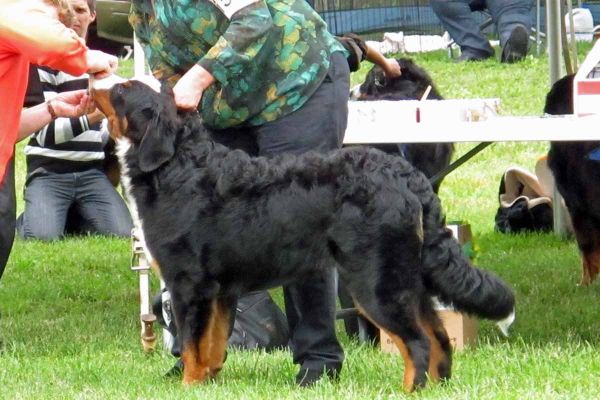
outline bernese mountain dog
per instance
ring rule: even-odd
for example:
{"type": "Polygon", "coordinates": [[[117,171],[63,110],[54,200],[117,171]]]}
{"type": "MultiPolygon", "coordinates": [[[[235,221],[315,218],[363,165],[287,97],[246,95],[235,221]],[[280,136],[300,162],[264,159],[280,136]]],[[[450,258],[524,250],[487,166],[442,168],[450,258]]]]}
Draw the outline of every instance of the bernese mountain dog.
{"type": "Polygon", "coordinates": [[[440,202],[426,177],[405,160],[368,147],[354,147],[323,154],[310,152],[303,155],[280,155],[272,158],[252,157],[242,151],[229,149],[212,141],[197,112],[179,112],[168,88],[158,92],[139,80],[118,81],[114,78],[91,82],[91,92],[98,106],[108,119],[110,134],[116,139],[126,193],[142,229],[148,257],[159,271],[171,295],[176,324],[181,339],[184,383],[204,382],[222,370],[236,297],[246,292],[274,287],[311,277],[313,270],[335,265],[363,315],[390,334],[402,353],[405,365],[403,386],[408,392],[421,387],[429,380],[448,379],[451,374],[451,348],[448,336],[432,305],[432,295],[462,311],[497,321],[505,331],[514,318],[515,299],[512,290],[492,273],[473,267],[445,225],[440,202]]]}
{"type": "MultiPolygon", "coordinates": [[[[581,285],[589,285],[600,272],[600,161],[593,159],[592,152],[600,147],[600,141],[576,141],[574,142],[551,142],[548,158],[548,165],[553,174],[559,192],[563,198],[570,215],[575,236],[582,258],[582,270],[581,285]]],[[[555,82],[547,95],[544,112],[553,115],[573,114],[573,87],[574,75],[568,75],[555,82]]]]}

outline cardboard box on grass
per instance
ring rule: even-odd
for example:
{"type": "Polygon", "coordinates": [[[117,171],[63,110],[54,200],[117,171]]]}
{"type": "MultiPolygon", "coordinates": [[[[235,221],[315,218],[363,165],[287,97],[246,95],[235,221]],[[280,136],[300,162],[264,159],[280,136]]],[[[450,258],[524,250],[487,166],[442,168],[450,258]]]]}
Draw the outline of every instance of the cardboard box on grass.
{"type": "MultiPolygon", "coordinates": [[[[476,344],[478,329],[478,321],[474,318],[460,313],[440,303],[434,298],[435,307],[442,322],[448,334],[452,346],[454,350],[461,350],[468,346],[472,346],[476,344]]],[[[473,259],[474,253],[470,225],[460,221],[458,222],[449,222],[448,227],[453,233],[461,245],[464,253],[473,259]]],[[[400,354],[399,350],[390,337],[384,331],[380,331],[380,346],[382,351],[391,353],[400,354]]]]}

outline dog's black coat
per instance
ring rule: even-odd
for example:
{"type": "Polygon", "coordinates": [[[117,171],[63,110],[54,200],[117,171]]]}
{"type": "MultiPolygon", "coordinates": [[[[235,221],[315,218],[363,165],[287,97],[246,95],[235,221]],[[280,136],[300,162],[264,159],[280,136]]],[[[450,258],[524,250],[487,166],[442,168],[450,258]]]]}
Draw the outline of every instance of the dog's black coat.
{"type": "MultiPolygon", "coordinates": [[[[600,141],[578,141],[574,142],[551,142],[550,150],[548,156],[548,165],[554,175],[558,191],[564,199],[572,221],[573,228],[579,248],[583,256],[583,270],[582,283],[589,284],[600,270],[600,163],[589,159],[588,156],[591,151],[600,147],[600,141]]],[[[547,95],[544,113],[556,115],[573,114],[573,87],[574,75],[568,75],[556,81],[547,95]]]]}
{"type": "MultiPolygon", "coordinates": [[[[440,203],[426,177],[403,159],[367,147],[354,147],[325,154],[309,153],[301,156],[283,155],[274,158],[252,157],[241,151],[232,151],[211,141],[196,113],[178,115],[172,98],[167,93],[158,94],[140,82],[133,81],[110,89],[111,103],[118,116],[127,121],[126,137],[132,142],[124,157],[124,170],[131,183],[130,194],[136,204],[147,244],[171,293],[178,327],[184,347],[200,352],[199,341],[210,329],[211,302],[215,300],[229,306],[231,299],[247,291],[267,288],[310,277],[312,270],[336,264],[343,280],[362,311],[375,323],[402,340],[408,350],[407,370],[413,367],[414,379],[405,370],[405,386],[409,389],[425,384],[427,371],[433,379],[450,377],[451,359],[448,338],[432,307],[430,296],[435,295],[460,310],[493,319],[503,319],[514,309],[514,295],[505,284],[488,272],[472,267],[445,225],[440,203]],[[434,358],[435,348],[444,353],[434,358]]],[[[186,364],[185,373],[194,370],[186,364]]]]}
{"type": "MultiPolygon", "coordinates": [[[[381,67],[375,66],[367,73],[364,82],[360,85],[358,99],[362,101],[385,100],[420,100],[429,85],[431,90],[427,98],[431,100],[442,100],[443,98],[437,89],[428,73],[410,59],[400,58],[396,60],[400,65],[402,74],[395,78],[388,78],[381,67]]],[[[412,164],[424,173],[429,179],[449,165],[454,149],[453,143],[410,143],[408,144],[380,144],[374,146],[390,154],[401,154],[412,164]]],[[[437,194],[441,181],[433,183],[434,190],[437,194]]],[[[400,122],[398,129],[401,131],[402,127],[400,122]]]]}

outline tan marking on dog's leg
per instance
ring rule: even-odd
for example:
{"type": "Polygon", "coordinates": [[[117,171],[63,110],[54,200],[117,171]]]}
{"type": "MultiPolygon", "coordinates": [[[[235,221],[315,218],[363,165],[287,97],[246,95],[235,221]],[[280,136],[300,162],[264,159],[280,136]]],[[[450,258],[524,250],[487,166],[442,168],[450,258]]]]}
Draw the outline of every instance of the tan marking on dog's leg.
{"type": "Polygon", "coordinates": [[[203,334],[196,343],[183,344],[182,359],[184,365],[183,384],[202,383],[212,376],[210,365],[210,355],[212,351],[213,343],[213,333],[215,320],[214,316],[215,312],[215,302],[214,299],[210,309],[210,314],[205,328],[203,334]]]}
{"type": "Polygon", "coordinates": [[[416,370],[413,361],[407,348],[403,340],[398,336],[384,329],[384,330],[390,337],[398,348],[403,358],[404,362],[404,368],[403,387],[406,392],[413,392],[415,388],[414,382],[416,375],[416,370]]]}
{"type": "Polygon", "coordinates": [[[596,250],[591,252],[582,254],[582,274],[581,285],[587,286],[592,283],[600,272],[600,250],[596,250]]]}
{"type": "MultiPolygon", "coordinates": [[[[440,355],[437,357],[432,355],[430,359],[430,370],[433,366],[436,370],[439,379],[448,379],[451,377],[452,369],[452,349],[447,331],[442,322],[438,313],[433,310],[432,309],[433,315],[426,316],[428,327],[432,330],[427,332],[431,337],[432,346],[431,348],[432,354],[440,355]],[[436,347],[434,348],[434,342],[436,347]]],[[[433,374],[431,374],[433,380],[433,374]]]]}
{"type": "Polygon", "coordinates": [[[200,352],[195,345],[188,345],[183,347],[182,355],[182,359],[184,367],[183,383],[186,384],[202,383],[208,379],[210,371],[208,367],[200,361],[200,352]]]}
{"type": "Polygon", "coordinates": [[[355,301],[356,307],[360,313],[372,323],[389,335],[398,348],[404,360],[404,368],[403,387],[406,392],[413,392],[416,388],[414,383],[416,375],[416,370],[411,356],[403,340],[398,336],[392,333],[388,330],[382,327],[372,320],[362,307],[355,301]]]}
{"type": "Polygon", "coordinates": [[[582,274],[580,282],[580,285],[585,286],[589,285],[591,283],[587,258],[586,256],[582,254],[582,274]]]}
{"type": "Polygon", "coordinates": [[[212,334],[212,347],[208,362],[210,369],[211,376],[214,377],[219,373],[223,366],[229,333],[229,326],[230,322],[229,315],[230,312],[228,308],[220,302],[215,302],[213,305],[213,314],[214,318],[212,334]]]}
{"type": "Polygon", "coordinates": [[[424,330],[426,334],[429,339],[430,345],[430,351],[428,369],[428,373],[431,380],[436,381],[440,380],[439,370],[438,366],[446,361],[446,357],[440,343],[435,335],[433,326],[426,321],[423,325],[424,325],[424,330]]]}

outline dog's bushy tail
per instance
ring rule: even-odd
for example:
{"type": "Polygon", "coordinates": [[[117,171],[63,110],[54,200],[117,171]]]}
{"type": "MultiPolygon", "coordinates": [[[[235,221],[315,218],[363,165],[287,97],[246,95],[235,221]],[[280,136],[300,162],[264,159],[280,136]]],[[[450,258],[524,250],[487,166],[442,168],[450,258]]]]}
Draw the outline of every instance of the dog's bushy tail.
{"type": "Polygon", "coordinates": [[[445,227],[445,220],[441,210],[441,205],[439,200],[425,184],[417,194],[421,199],[423,207],[423,224],[424,236],[422,266],[424,273],[425,286],[430,294],[437,296],[442,303],[452,305],[456,310],[499,322],[500,327],[504,333],[514,318],[515,297],[511,289],[500,279],[490,272],[474,267],[469,260],[463,253],[458,242],[453,236],[450,230],[445,227]]]}
{"type": "Polygon", "coordinates": [[[513,292],[504,282],[490,272],[474,267],[463,253],[459,245],[449,230],[439,230],[433,239],[425,244],[423,266],[425,273],[425,284],[431,294],[437,296],[443,304],[452,304],[456,310],[493,320],[502,320],[510,316],[514,309],[515,301],[513,292]]]}

